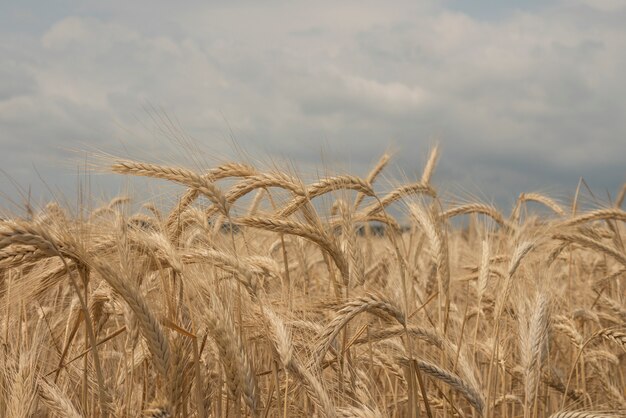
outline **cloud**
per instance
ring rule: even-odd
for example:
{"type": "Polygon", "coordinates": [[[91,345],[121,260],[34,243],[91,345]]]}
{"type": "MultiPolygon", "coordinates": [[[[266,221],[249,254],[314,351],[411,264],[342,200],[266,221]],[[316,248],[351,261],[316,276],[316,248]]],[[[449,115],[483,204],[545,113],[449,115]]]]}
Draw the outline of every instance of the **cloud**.
{"type": "Polygon", "coordinates": [[[579,3],[587,7],[604,12],[612,12],[623,11],[626,9],[626,5],[622,1],[618,0],[579,0],[579,3]]]}
{"type": "MultiPolygon", "coordinates": [[[[320,160],[320,148],[361,173],[390,143],[400,150],[398,160],[407,174],[416,172],[435,136],[442,141],[443,155],[438,180],[474,190],[478,183],[486,195],[499,201],[543,184],[551,188],[568,187],[582,175],[598,179],[599,186],[614,189],[624,180],[623,158],[626,130],[626,103],[621,99],[626,93],[626,31],[620,18],[626,11],[612,1],[520,3],[494,12],[484,1],[468,8],[457,2],[414,4],[402,1],[393,8],[374,2],[321,6],[274,3],[202,3],[173,7],[164,2],[90,5],[51,18],[43,33],[4,34],[0,41],[0,127],[1,163],[8,172],[19,172],[25,182],[38,182],[25,168],[32,162],[47,166],[51,182],[62,172],[60,161],[70,161],[74,149],[119,149],[120,142],[134,150],[136,158],[174,160],[163,138],[181,133],[164,134],[160,113],[148,109],[161,108],[209,154],[232,155],[231,135],[252,155],[283,155],[309,164],[320,160]],[[17,37],[26,47],[16,48],[17,37]]],[[[37,21],[46,20],[45,9],[37,21]]]]}

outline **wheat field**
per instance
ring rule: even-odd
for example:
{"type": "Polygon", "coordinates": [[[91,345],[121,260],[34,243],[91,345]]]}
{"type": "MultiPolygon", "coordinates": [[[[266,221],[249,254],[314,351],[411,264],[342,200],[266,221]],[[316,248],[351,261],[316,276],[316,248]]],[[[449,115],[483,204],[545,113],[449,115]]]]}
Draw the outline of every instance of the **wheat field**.
{"type": "Polygon", "coordinates": [[[385,153],[365,178],[343,174],[324,177],[308,183],[277,169],[260,170],[250,164],[228,163],[202,172],[122,159],[111,161],[110,170],[123,175],[148,177],[182,186],[173,208],[165,210],[150,203],[131,213],[132,198],[120,197],[90,212],[75,214],[55,203],[0,221],[0,417],[377,417],[626,417],[626,253],[624,245],[626,213],[620,208],[626,189],[621,190],[614,204],[581,210],[576,199],[566,205],[538,192],[521,194],[509,215],[485,203],[446,204],[431,182],[439,156],[434,148],[418,181],[376,192],[374,185],[392,159],[385,153]]]}

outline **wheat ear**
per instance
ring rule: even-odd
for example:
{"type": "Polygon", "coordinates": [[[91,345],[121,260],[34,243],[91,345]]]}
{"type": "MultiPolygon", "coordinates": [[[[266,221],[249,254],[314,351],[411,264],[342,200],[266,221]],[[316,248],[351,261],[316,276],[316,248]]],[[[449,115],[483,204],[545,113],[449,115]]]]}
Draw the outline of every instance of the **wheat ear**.
{"type": "Polygon", "coordinates": [[[549,208],[559,216],[565,216],[565,212],[559,204],[554,200],[548,197],[538,193],[521,193],[517,200],[515,208],[511,216],[512,221],[517,221],[519,218],[522,203],[529,201],[534,201],[540,203],[549,208]]]}
{"type": "MultiPolygon", "coordinates": [[[[135,315],[138,320],[140,329],[146,340],[149,349],[153,357],[154,364],[158,372],[166,382],[170,382],[169,377],[172,359],[168,341],[162,327],[138,289],[132,283],[132,279],[127,277],[122,277],[107,264],[100,260],[95,260],[92,265],[102,278],[124,299],[135,315]]],[[[169,387],[166,389],[168,394],[171,392],[169,387]]]]}
{"type": "Polygon", "coordinates": [[[302,223],[293,221],[288,221],[279,219],[253,216],[237,218],[233,221],[239,225],[268,230],[275,232],[301,236],[317,244],[327,253],[328,253],[335,263],[345,281],[349,276],[349,267],[341,251],[327,233],[319,228],[302,223]]]}
{"type": "Polygon", "coordinates": [[[437,162],[439,157],[439,147],[437,143],[432,149],[430,153],[421,178],[420,182],[423,184],[429,184],[437,162]]]}
{"type": "Polygon", "coordinates": [[[525,369],[525,417],[534,416],[534,410],[537,399],[537,395],[542,368],[545,363],[548,356],[548,340],[550,328],[550,305],[549,300],[546,295],[542,293],[537,296],[535,304],[530,320],[529,328],[525,340],[521,343],[522,351],[521,356],[525,369]]]}
{"type": "Polygon", "coordinates": [[[331,418],[336,416],[336,412],[331,400],[319,379],[312,374],[311,370],[304,367],[301,363],[294,355],[291,334],[282,321],[274,312],[266,308],[264,313],[270,325],[270,329],[272,333],[271,341],[284,367],[294,376],[299,380],[304,387],[309,397],[315,404],[319,413],[324,417],[331,418]]]}
{"type": "Polygon", "coordinates": [[[460,206],[447,210],[440,215],[442,219],[448,219],[452,217],[465,214],[476,213],[480,213],[488,216],[498,223],[500,225],[506,228],[513,228],[509,223],[505,221],[503,217],[500,213],[495,207],[488,205],[480,203],[471,203],[464,205],[460,206]]]}
{"type": "Polygon", "coordinates": [[[129,174],[137,176],[143,176],[163,179],[175,182],[197,190],[211,200],[220,210],[224,215],[228,214],[229,207],[221,190],[208,179],[190,170],[177,167],[170,167],[147,163],[137,162],[125,160],[119,160],[111,166],[112,171],[121,174],[129,174]]]}
{"type": "MultiPolygon", "coordinates": [[[[485,403],[482,394],[478,390],[467,383],[457,375],[436,365],[426,361],[417,359],[418,360],[414,360],[419,370],[430,376],[447,384],[451,387],[459,392],[474,408],[479,415],[483,414],[485,403]]],[[[409,359],[404,358],[397,359],[402,363],[408,363],[409,359]]]]}
{"type": "Polygon", "coordinates": [[[291,215],[301,207],[312,199],[335,190],[342,189],[355,190],[365,195],[372,196],[374,193],[369,183],[359,177],[347,175],[342,175],[323,179],[318,182],[307,187],[304,196],[298,196],[290,202],[282,209],[277,214],[278,217],[285,217],[291,215]]]}
{"type": "Polygon", "coordinates": [[[239,332],[237,332],[228,312],[217,296],[212,299],[213,304],[206,318],[209,329],[218,347],[222,361],[228,377],[228,384],[233,395],[237,399],[241,394],[252,415],[256,416],[262,407],[259,397],[255,373],[253,369],[239,332]]]}
{"type": "Polygon", "coordinates": [[[560,226],[572,226],[577,225],[591,221],[600,220],[607,220],[611,219],[626,222],[626,212],[620,209],[614,208],[612,209],[601,209],[593,211],[571,218],[560,223],[560,226]]]}
{"type": "Polygon", "coordinates": [[[326,353],[339,333],[354,317],[363,312],[368,312],[380,316],[390,316],[394,318],[401,324],[405,325],[405,318],[403,313],[394,305],[380,296],[369,294],[369,295],[358,297],[344,304],[342,308],[338,311],[332,321],[327,325],[322,333],[318,336],[316,345],[313,351],[313,363],[320,367],[326,353]]]}
{"type": "Polygon", "coordinates": [[[83,416],[76,408],[68,397],[56,384],[47,382],[41,378],[37,385],[38,393],[40,398],[49,410],[60,417],[69,418],[82,418],[83,416]]]}
{"type": "Polygon", "coordinates": [[[581,234],[555,233],[552,238],[567,242],[573,242],[588,248],[596,250],[606,254],[610,256],[626,267],[626,255],[619,251],[599,241],[581,234]]]}
{"type": "Polygon", "coordinates": [[[401,186],[386,195],[378,202],[374,202],[359,213],[359,217],[370,216],[378,213],[391,204],[404,197],[414,194],[423,194],[432,197],[436,197],[436,191],[429,185],[419,182],[410,184],[401,186]]]}
{"type": "Polygon", "coordinates": [[[626,412],[622,411],[604,411],[582,410],[574,410],[572,411],[561,411],[553,414],[548,417],[551,418],[615,418],[626,417],[626,412]]]}
{"type": "MultiPolygon", "coordinates": [[[[369,184],[373,184],[376,178],[380,173],[387,165],[391,158],[391,155],[388,153],[384,153],[381,157],[377,163],[367,176],[366,181],[369,184]]],[[[365,196],[365,194],[359,192],[356,197],[353,206],[353,210],[356,210],[362,201],[365,196]]]]}

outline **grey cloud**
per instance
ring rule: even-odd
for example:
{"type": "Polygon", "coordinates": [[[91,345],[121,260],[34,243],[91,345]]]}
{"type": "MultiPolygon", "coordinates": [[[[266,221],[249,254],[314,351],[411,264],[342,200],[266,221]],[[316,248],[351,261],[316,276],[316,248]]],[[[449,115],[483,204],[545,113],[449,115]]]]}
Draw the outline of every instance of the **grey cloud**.
{"type": "MultiPolygon", "coordinates": [[[[434,137],[441,138],[443,153],[437,181],[472,190],[477,182],[491,185],[483,194],[501,202],[529,188],[546,187],[557,190],[577,182],[580,175],[594,179],[600,187],[616,188],[624,180],[625,112],[626,31],[612,15],[623,10],[607,11],[582,2],[576,4],[553,2],[545,6],[519,4],[487,16],[485,4],[470,9],[450,1],[445,9],[432,3],[416,6],[408,3],[392,8],[366,2],[362,7],[348,3],[332,8],[272,4],[261,7],[255,3],[197,5],[172,8],[162,1],[142,12],[139,4],[94,5],[61,18],[55,17],[41,36],[32,35],[25,50],[5,46],[11,59],[0,62],[0,73],[7,82],[0,84],[0,145],[13,156],[0,155],[0,161],[5,168],[23,173],[23,160],[46,162],[52,180],[59,160],[70,161],[67,149],[122,150],[126,144],[138,158],[173,162],[160,119],[147,107],[163,108],[207,153],[207,164],[213,154],[231,155],[230,134],[250,155],[281,155],[309,165],[327,157],[362,172],[390,143],[398,149],[398,163],[409,176],[417,172],[434,137]]],[[[33,175],[23,175],[26,182],[36,181],[33,175]]],[[[183,164],[189,153],[179,153],[183,164]]]]}
{"type": "Polygon", "coordinates": [[[18,96],[22,96],[32,94],[37,90],[36,81],[33,76],[29,73],[27,68],[13,61],[9,61],[4,65],[0,67],[0,101],[4,101],[18,96]]]}

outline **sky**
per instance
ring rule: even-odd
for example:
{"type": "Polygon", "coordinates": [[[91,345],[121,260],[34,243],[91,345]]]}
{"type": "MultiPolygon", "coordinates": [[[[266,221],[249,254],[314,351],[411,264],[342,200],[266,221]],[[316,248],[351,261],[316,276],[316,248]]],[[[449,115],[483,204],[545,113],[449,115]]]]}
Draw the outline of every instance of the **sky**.
{"type": "Polygon", "coordinates": [[[605,201],[609,192],[614,197],[626,178],[626,5],[623,0],[469,1],[322,1],[316,2],[258,1],[32,1],[0,2],[0,207],[23,202],[18,190],[29,191],[36,203],[61,195],[70,200],[88,182],[93,193],[113,197],[125,187],[125,179],[106,173],[106,155],[205,169],[228,159],[301,167],[304,173],[349,172],[364,175],[386,149],[395,152],[393,168],[381,184],[418,179],[430,148],[439,142],[442,155],[433,182],[455,200],[479,200],[508,208],[520,192],[541,191],[567,204],[581,178],[605,201]]]}

